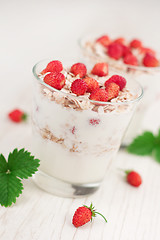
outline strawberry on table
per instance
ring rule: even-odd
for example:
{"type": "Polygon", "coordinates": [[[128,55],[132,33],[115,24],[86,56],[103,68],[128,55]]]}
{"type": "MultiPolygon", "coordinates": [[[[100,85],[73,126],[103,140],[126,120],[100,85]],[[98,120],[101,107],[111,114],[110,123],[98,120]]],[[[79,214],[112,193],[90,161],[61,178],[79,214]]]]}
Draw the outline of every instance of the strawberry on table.
{"type": "Polygon", "coordinates": [[[19,109],[16,109],[12,111],[8,114],[8,118],[9,117],[11,121],[18,123],[26,120],[27,118],[27,114],[23,112],[23,111],[19,109]]]}
{"type": "Polygon", "coordinates": [[[100,213],[98,211],[97,213],[93,206],[91,202],[91,204],[90,207],[84,205],[84,206],[78,208],[75,212],[72,220],[72,224],[77,228],[85,224],[90,221],[92,221],[92,218],[97,216],[95,215],[98,214],[104,218],[105,222],[107,222],[106,218],[100,213]]]}
{"type": "Polygon", "coordinates": [[[127,170],[125,171],[126,175],[127,182],[131,185],[135,187],[139,187],[141,185],[142,181],[142,179],[140,175],[138,175],[140,174],[136,172],[131,170],[127,170]]]}

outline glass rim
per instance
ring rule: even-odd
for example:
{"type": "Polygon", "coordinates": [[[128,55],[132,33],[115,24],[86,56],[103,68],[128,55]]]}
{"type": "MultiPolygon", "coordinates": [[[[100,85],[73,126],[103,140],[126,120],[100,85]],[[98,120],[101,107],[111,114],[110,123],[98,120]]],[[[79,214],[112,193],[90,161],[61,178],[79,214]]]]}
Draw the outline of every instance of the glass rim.
{"type": "MultiPolygon", "coordinates": [[[[41,60],[34,65],[32,69],[32,72],[35,78],[43,85],[51,90],[59,93],[65,96],[67,96],[74,99],[78,100],[82,100],[86,101],[86,99],[84,99],[82,95],[82,97],[80,96],[75,96],[69,93],[64,92],[53,87],[47,84],[37,75],[36,70],[39,64],[40,64],[45,61],[51,61],[48,59],[43,59],[45,60],[41,60]]],[[[135,80],[132,82],[134,82],[139,86],[140,90],[140,92],[136,98],[132,100],[121,102],[109,102],[97,101],[89,99],[87,99],[88,100],[92,103],[96,105],[96,104],[101,105],[123,105],[130,104],[136,102],[138,102],[143,96],[144,92],[143,88],[140,83],[135,80]]]]}
{"type": "MultiPolygon", "coordinates": [[[[122,63],[122,64],[117,62],[116,60],[111,58],[113,60],[117,63],[118,66],[121,66],[123,64],[123,66],[125,66],[127,68],[131,68],[135,70],[143,71],[152,72],[155,70],[156,71],[160,71],[160,66],[156,67],[150,67],[140,66],[136,66],[122,63]]],[[[84,50],[83,42],[86,38],[86,41],[88,37],[89,39],[89,36],[84,36],[86,37],[82,37],[78,39],[78,43],[81,49],[84,50]]],[[[106,62],[105,57],[103,57],[99,56],[100,57],[105,60],[106,62]]],[[[116,69],[117,68],[112,66],[108,63],[111,67],[116,69]]],[[[159,51],[157,54],[160,56],[160,55],[159,51]]],[[[107,57],[109,57],[108,54],[107,57]]],[[[95,57],[99,57],[97,56],[95,56],[95,57]]]]}

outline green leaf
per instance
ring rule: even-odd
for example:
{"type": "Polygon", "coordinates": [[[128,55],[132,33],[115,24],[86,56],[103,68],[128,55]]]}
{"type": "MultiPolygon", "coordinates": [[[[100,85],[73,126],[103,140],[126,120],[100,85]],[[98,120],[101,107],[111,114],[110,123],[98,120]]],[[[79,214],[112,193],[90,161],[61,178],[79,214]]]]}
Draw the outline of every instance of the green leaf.
{"type": "Polygon", "coordinates": [[[132,143],[128,146],[127,151],[128,149],[128,152],[139,155],[150,155],[152,152],[154,148],[155,144],[155,138],[153,134],[151,132],[147,131],[145,132],[141,135],[135,138],[132,143]]]}
{"type": "Polygon", "coordinates": [[[7,166],[7,162],[5,158],[1,153],[0,156],[0,173],[2,173],[6,172],[8,167],[7,166]]]}
{"type": "Polygon", "coordinates": [[[23,149],[19,150],[19,152],[16,148],[12,153],[9,154],[8,161],[8,168],[12,173],[14,175],[22,179],[30,177],[37,171],[40,164],[38,163],[40,162],[39,160],[34,158],[34,156],[32,156],[30,152],[26,151],[23,149]]]}
{"type": "Polygon", "coordinates": [[[153,157],[154,157],[156,161],[160,163],[160,146],[156,146],[153,152],[153,157]]]}
{"type": "Polygon", "coordinates": [[[23,187],[23,186],[20,179],[19,179],[11,173],[0,173],[0,204],[3,206],[7,207],[13,205],[11,204],[16,202],[16,198],[22,193],[23,187]]]}

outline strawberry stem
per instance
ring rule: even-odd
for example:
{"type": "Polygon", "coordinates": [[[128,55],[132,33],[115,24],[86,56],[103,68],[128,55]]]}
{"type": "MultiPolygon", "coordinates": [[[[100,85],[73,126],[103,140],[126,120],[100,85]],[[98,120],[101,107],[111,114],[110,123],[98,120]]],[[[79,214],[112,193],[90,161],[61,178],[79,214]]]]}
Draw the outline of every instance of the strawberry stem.
{"type": "Polygon", "coordinates": [[[106,223],[108,221],[106,219],[101,213],[97,212],[93,212],[96,214],[100,214],[98,215],[102,216],[106,223]]]}
{"type": "Polygon", "coordinates": [[[25,112],[22,116],[22,120],[25,121],[27,120],[28,116],[25,112]]]}

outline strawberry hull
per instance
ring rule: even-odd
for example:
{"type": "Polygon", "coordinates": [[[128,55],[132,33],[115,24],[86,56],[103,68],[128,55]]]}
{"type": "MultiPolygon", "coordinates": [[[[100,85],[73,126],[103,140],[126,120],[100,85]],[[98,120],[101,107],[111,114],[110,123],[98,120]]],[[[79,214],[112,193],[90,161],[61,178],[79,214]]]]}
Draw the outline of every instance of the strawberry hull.
{"type": "MultiPolygon", "coordinates": [[[[88,97],[89,92],[82,96],[74,96],[74,94],[68,93],[66,87],[65,91],[60,91],[46,85],[38,75],[38,65],[34,70],[34,74],[38,81],[34,80],[33,122],[33,152],[41,161],[40,170],[35,176],[35,182],[43,189],[57,195],[68,197],[87,195],[97,190],[101,183],[111,162],[114,158],[119,148],[123,136],[127,126],[133,114],[135,108],[142,95],[142,91],[138,84],[134,82],[124,90],[119,98],[115,98],[113,102],[101,102],[91,101],[88,97]],[[132,94],[129,92],[132,88],[132,94]]],[[[66,86],[70,78],[64,71],[66,78],[66,86]]]]}

